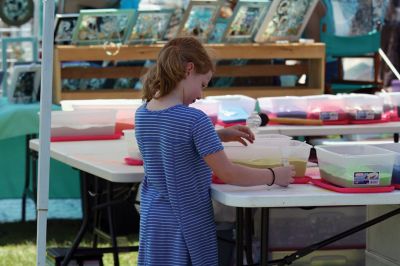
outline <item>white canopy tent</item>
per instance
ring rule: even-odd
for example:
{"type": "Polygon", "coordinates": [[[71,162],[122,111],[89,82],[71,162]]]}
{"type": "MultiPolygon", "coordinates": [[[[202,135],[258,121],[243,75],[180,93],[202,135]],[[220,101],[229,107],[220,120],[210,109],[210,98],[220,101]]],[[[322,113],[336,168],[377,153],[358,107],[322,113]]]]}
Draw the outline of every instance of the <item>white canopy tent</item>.
{"type": "MultiPolygon", "coordinates": [[[[54,37],[53,31],[54,19],[54,0],[43,0],[43,14],[42,47],[41,89],[40,99],[40,116],[39,139],[40,143],[39,154],[37,205],[37,253],[36,266],[46,266],[46,248],[47,226],[48,201],[49,189],[50,152],[50,132],[51,118],[52,96],[53,59],[54,37]]],[[[35,12],[35,20],[39,20],[39,12],[35,12]]],[[[36,34],[38,29],[38,23],[35,23],[36,27],[36,34]]],[[[38,6],[37,1],[35,6],[38,6]]]]}

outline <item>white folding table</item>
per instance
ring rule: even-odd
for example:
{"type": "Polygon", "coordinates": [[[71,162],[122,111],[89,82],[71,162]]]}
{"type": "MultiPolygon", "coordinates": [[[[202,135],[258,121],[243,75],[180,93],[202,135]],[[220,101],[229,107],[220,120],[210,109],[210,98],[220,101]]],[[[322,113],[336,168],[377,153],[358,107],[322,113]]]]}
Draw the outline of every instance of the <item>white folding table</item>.
{"type": "Polygon", "coordinates": [[[393,133],[395,136],[395,142],[398,142],[398,135],[400,132],[400,122],[390,122],[386,123],[362,124],[336,125],[309,126],[285,125],[270,125],[263,127],[259,127],[259,134],[265,134],[270,133],[277,134],[275,133],[291,136],[311,136],[332,135],[336,134],[340,135],[357,134],[363,134],[386,133],[393,133]]]}
{"type": "MultiPolygon", "coordinates": [[[[252,208],[261,208],[261,233],[260,237],[261,241],[261,261],[260,265],[268,265],[268,230],[269,208],[320,206],[349,206],[372,205],[396,205],[400,204],[400,190],[396,190],[388,193],[339,193],[330,191],[308,184],[302,185],[298,184],[294,185],[293,184],[286,188],[280,187],[276,185],[270,187],[266,186],[241,187],[230,185],[221,185],[213,184],[211,190],[213,199],[227,206],[236,207],[237,244],[236,265],[242,265],[243,261],[243,233],[244,229],[243,224],[243,212],[252,208]]],[[[280,260],[274,261],[272,265],[287,265],[287,263],[306,255],[320,247],[324,246],[351,234],[355,233],[392,216],[400,213],[400,207],[393,211],[347,231],[343,234],[338,235],[294,253],[291,255],[280,260]]],[[[248,256],[247,261],[252,261],[251,256],[248,256]]]]}
{"type": "MultiPolygon", "coordinates": [[[[64,259],[62,265],[67,265],[75,252],[88,228],[90,222],[93,216],[93,209],[107,208],[107,211],[112,248],[111,249],[103,248],[101,249],[106,252],[112,252],[114,257],[114,265],[119,265],[118,251],[128,251],[137,250],[137,247],[118,247],[116,241],[115,230],[112,217],[112,205],[117,203],[112,197],[112,189],[113,183],[135,183],[135,189],[142,180],[144,175],[144,170],[142,166],[129,166],[124,163],[124,157],[127,157],[127,146],[125,140],[118,140],[56,142],[51,143],[50,148],[50,156],[54,159],[69,165],[79,170],[81,178],[81,184],[83,212],[83,220],[79,231],[72,245],[64,259]],[[105,203],[96,202],[92,207],[89,203],[91,195],[97,198],[97,182],[99,178],[103,179],[107,181],[107,197],[105,203]],[[88,182],[95,180],[95,187],[94,191],[89,191],[88,182]]],[[[39,151],[39,143],[38,138],[30,141],[29,146],[31,150],[39,151]]],[[[97,245],[97,239],[93,242],[97,245]]],[[[94,224],[96,222],[94,217],[94,224]]]]}
{"type": "MultiPolygon", "coordinates": [[[[264,249],[268,244],[266,240],[268,225],[268,208],[280,207],[331,206],[400,204],[400,190],[388,193],[356,194],[342,194],[321,189],[312,185],[290,185],[287,189],[276,186],[269,187],[265,186],[245,187],[226,185],[218,185],[212,184],[212,198],[225,205],[236,207],[237,213],[237,226],[241,228],[243,219],[243,210],[250,208],[262,208],[262,223],[263,227],[262,234],[263,238],[262,245],[264,249]]],[[[83,188],[83,203],[87,200],[88,194],[85,190],[86,179],[96,177],[110,181],[109,184],[115,183],[138,183],[142,181],[144,174],[144,169],[140,166],[129,166],[124,163],[124,158],[128,154],[125,140],[108,140],[106,141],[91,141],[61,142],[51,143],[51,157],[80,170],[82,174],[83,188]]],[[[84,206],[84,217],[82,225],[68,256],[72,255],[74,249],[76,249],[87,227],[88,220],[85,214],[89,215],[91,211],[84,206]]],[[[39,147],[38,140],[30,140],[30,148],[37,151],[39,147]]],[[[267,255],[262,251],[262,264],[266,265],[267,255]]],[[[242,252],[238,252],[237,256],[238,264],[242,263],[242,252]]],[[[114,261],[118,261],[118,253],[114,251],[114,261]]],[[[241,235],[238,229],[238,242],[242,241],[241,235]]],[[[116,242],[113,241],[113,248],[117,247],[116,242]]],[[[395,133],[393,126],[388,129],[395,133]]],[[[110,234],[112,234],[112,226],[110,226],[110,234]]],[[[396,209],[398,214],[400,209],[396,209]]]]}

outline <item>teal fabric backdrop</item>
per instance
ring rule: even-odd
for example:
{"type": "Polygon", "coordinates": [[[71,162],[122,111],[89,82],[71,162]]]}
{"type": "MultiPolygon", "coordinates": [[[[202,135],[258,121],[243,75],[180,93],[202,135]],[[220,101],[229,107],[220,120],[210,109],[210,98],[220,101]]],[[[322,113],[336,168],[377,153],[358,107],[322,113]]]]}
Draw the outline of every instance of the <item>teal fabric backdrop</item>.
{"type": "MultiPolygon", "coordinates": [[[[9,104],[6,98],[0,98],[0,199],[11,198],[21,198],[25,179],[25,136],[28,134],[37,134],[39,129],[39,118],[38,113],[40,108],[38,104],[9,104]]],[[[79,172],[66,165],[51,159],[50,176],[50,198],[80,198],[79,185],[79,172]]],[[[54,109],[58,109],[58,106],[54,106],[54,109]]]]}

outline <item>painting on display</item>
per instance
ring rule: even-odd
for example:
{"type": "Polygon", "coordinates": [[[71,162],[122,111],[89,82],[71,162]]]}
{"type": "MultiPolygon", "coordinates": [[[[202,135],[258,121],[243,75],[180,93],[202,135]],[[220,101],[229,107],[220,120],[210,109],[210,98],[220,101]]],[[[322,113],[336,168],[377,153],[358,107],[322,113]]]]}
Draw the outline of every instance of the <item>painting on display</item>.
{"type": "Polygon", "coordinates": [[[101,44],[110,43],[122,43],[124,42],[131,27],[135,19],[135,10],[131,9],[96,9],[94,10],[82,10],[80,11],[76,27],[73,33],[72,43],[79,45],[101,44]]]}
{"type": "Polygon", "coordinates": [[[274,0],[272,3],[255,37],[255,42],[272,42],[284,40],[291,41],[296,41],[300,38],[309,19],[318,1],[319,0],[274,0]]]}
{"type": "Polygon", "coordinates": [[[169,24],[173,14],[173,9],[159,9],[157,10],[139,10],[137,16],[135,23],[131,29],[126,40],[126,44],[137,44],[139,43],[148,44],[163,40],[169,24]]]}
{"type": "Polygon", "coordinates": [[[73,32],[75,28],[78,18],[79,14],[57,14],[55,18],[54,37],[54,43],[59,44],[70,44],[72,40],[73,32]]]}
{"type": "Polygon", "coordinates": [[[12,73],[13,68],[12,65],[19,63],[30,63],[38,61],[38,42],[37,38],[33,37],[7,37],[1,39],[2,59],[3,77],[2,84],[3,96],[7,96],[8,91],[7,87],[10,82],[9,77],[12,73]]]}
{"type": "Polygon", "coordinates": [[[38,101],[38,95],[40,83],[40,74],[41,68],[39,64],[31,64],[29,65],[17,65],[13,67],[13,71],[11,77],[11,82],[9,87],[8,85],[8,98],[9,102],[21,104],[22,103],[30,103],[38,101]]]}
{"type": "Polygon", "coordinates": [[[208,43],[222,43],[223,41],[224,35],[229,21],[228,19],[218,18],[215,22],[214,28],[213,29],[208,39],[208,43]]]}
{"type": "Polygon", "coordinates": [[[213,0],[207,1],[191,0],[178,30],[178,36],[193,36],[198,38],[202,41],[207,41],[209,36],[212,31],[214,26],[214,22],[218,14],[220,7],[219,1],[213,0]]]}
{"type": "Polygon", "coordinates": [[[233,16],[231,18],[225,33],[224,42],[251,42],[259,25],[261,20],[269,8],[273,0],[261,0],[257,1],[253,0],[242,0],[237,3],[235,8],[233,16]]]}

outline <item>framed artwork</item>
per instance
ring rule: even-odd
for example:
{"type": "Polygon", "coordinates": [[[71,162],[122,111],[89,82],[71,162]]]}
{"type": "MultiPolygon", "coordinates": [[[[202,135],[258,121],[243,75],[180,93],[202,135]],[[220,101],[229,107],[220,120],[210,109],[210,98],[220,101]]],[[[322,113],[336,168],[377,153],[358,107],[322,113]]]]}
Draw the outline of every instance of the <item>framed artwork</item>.
{"type": "Polygon", "coordinates": [[[281,40],[293,41],[297,41],[301,36],[315,7],[319,0],[299,0],[295,1],[289,0],[274,0],[263,21],[255,37],[255,42],[273,42],[281,40]]]}
{"type": "Polygon", "coordinates": [[[265,15],[269,8],[272,3],[272,0],[240,0],[237,4],[235,8],[234,13],[229,22],[224,35],[224,42],[234,43],[241,42],[252,42],[253,39],[256,32],[259,27],[260,22],[265,15]]]}
{"type": "Polygon", "coordinates": [[[10,67],[11,64],[21,62],[38,62],[38,43],[37,38],[33,37],[10,37],[1,39],[2,59],[3,79],[2,86],[3,96],[7,96],[7,86],[9,82],[8,73],[7,69],[14,69],[10,67]]]}
{"type": "Polygon", "coordinates": [[[137,44],[139,43],[148,44],[163,40],[165,34],[173,14],[174,10],[170,9],[155,9],[153,10],[138,10],[136,20],[133,26],[129,32],[126,42],[128,44],[137,44]]]}
{"type": "Polygon", "coordinates": [[[40,79],[41,67],[39,64],[32,64],[28,65],[15,65],[12,73],[10,86],[8,88],[8,98],[9,102],[14,103],[30,103],[37,102],[40,83],[40,79]]]}
{"type": "Polygon", "coordinates": [[[223,38],[229,21],[228,19],[220,18],[218,18],[215,22],[213,29],[208,39],[208,43],[221,43],[223,42],[223,38]]]}
{"type": "Polygon", "coordinates": [[[216,0],[210,0],[206,1],[200,0],[191,0],[187,9],[184,15],[178,30],[178,36],[193,36],[198,38],[202,41],[207,41],[209,36],[212,31],[214,26],[214,22],[217,16],[221,6],[220,1],[216,0]]]}
{"type": "Polygon", "coordinates": [[[131,28],[134,21],[136,12],[132,9],[94,9],[92,10],[81,10],[74,32],[73,31],[72,43],[79,45],[104,44],[105,43],[124,43],[130,28],[131,28]]]}
{"type": "Polygon", "coordinates": [[[55,18],[54,35],[54,43],[59,44],[70,44],[72,40],[73,31],[74,31],[78,18],[79,14],[57,14],[55,18]]]}

